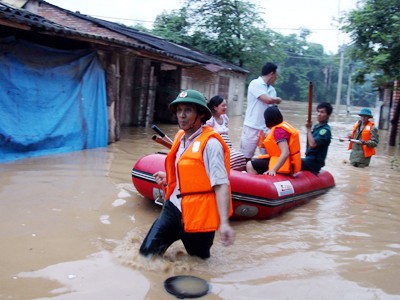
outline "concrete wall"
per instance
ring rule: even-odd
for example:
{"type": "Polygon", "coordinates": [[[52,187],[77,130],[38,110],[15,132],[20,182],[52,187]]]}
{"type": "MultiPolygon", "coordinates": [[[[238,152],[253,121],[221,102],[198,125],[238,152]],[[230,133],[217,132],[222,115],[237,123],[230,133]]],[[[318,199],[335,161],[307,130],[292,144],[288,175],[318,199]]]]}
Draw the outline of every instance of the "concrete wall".
{"type": "Polygon", "coordinates": [[[194,89],[201,92],[209,99],[214,96],[220,94],[219,79],[221,76],[229,78],[229,83],[228,94],[226,98],[228,106],[228,116],[233,116],[242,115],[245,98],[244,96],[245,92],[245,85],[246,75],[239,73],[227,71],[211,72],[205,69],[198,67],[189,68],[183,69],[182,74],[181,89],[194,89]]]}

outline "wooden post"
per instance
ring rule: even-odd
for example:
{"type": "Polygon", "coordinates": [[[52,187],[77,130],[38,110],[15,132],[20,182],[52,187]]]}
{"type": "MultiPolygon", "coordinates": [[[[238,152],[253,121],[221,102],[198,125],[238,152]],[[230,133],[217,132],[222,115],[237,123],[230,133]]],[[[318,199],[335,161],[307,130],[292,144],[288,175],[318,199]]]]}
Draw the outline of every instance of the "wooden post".
{"type": "Polygon", "coordinates": [[[312,100],[313,88],[313,84],[311,80],[309,83],[308,100],[308,115],[307,122],[311,122],[312,106],[312,100]]]}
{"type": "MultiPolygon", "coordinates": [[[[308,100],[308,113],[307,122],[308,124],[311,123],[312,105],[312,100],[313,88],[313,84],[311,80],[309,83],[308,100]]],[[[308,135],[307,133],[306,145],[306,149],[308,149],[309,144],[308,143],[308,135]]]]}

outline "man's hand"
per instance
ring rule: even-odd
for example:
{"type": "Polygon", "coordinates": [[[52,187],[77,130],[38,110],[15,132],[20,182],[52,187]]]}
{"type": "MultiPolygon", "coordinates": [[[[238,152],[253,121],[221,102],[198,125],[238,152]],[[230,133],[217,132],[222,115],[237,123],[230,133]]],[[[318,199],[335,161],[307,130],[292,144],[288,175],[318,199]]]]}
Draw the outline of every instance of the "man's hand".
{"type": "Polygon", "coordinates": [[[276,176],[277,172],[276,171],[272,169],[273,170],[270,170],[263,173],[266,174],[270,176],[276,176]]]}
{"type": "Polygon", "coordinates": [[[229,224],[229,217],[230,199],[230,195],[229,188],[228,184],[223,184],[219,185],[216,185],[213,187],[215,191],[218,208],[218,210],[220,221],[220,225],[219,229],[220,233],[221,241],[224,246],[228,246],[233,244],[234,240],[234,231],[229,224]]]}
{"type": "Polygon", "coordinates": [[[233,244],[234,243],[235,235],[234,231],[228,223],[223,223],[225,224],[221,224],[219,229],[221,241],[224,246],[229,246],[233,244]]]}
{"type": "Polygon", "coordinates": [[[165,185],[163,186],[167,185],[166,178],[166,173],[162,171],[159,171],[153,174],[154,178],[155,176],[156,183],[160,185],[165,185]]]}
{"type": "Polygon", "coordinates": [[[305,126],[307,130],[311,130],[312,126],[312,122],[306,122],[305,126]]]}

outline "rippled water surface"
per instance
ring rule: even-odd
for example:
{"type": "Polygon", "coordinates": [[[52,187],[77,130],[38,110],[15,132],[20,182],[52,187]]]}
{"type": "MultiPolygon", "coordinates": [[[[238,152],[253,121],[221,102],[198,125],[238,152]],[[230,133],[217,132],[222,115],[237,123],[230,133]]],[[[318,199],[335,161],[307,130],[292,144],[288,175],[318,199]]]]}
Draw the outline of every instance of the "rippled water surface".
{"type": "MultiPolygon", "coordinates": [[[[187,274],[203,277],[211,284],[211,292],[201,299],[400,299],[400,165],[398,148],[387,146],[388,132],[380,131],[381,142],[369,168],[359,169],[349,166],[347,145],[334,139],[329,150],[326,169],[335,176],[336,187],[308,203],[273,219],[262,221],[237,221],[232,223],[236,233],[236,243],[227,249],[221,245],[217,235],[210,260],[205,261],[188,257],[180,241],[174,244],[163,259],[148,260],[136,255],[141,241],[160,211],[159,207],[139,195],[132,184],[130,172],[135,161],[144,155],[164,150],[162,146],[152,141],[153,130],[144,128],[125,128],[122,140],[106,149],[97,149],[23,160],[0,165],[0,235],[2,243],[0,250],[0,299],[173,299],[163,288],[164,279],[174,275],[187,274]]],[[[303,145],[305,141],[306,104],[286,103],[281,106],[285,119],[301,130],[303,145]]],[[[349,132],[358,117],[356,113],[360,108],[354,108],[354,114],[347,116],[341,114],[330,117],[335,137],[349,132]]],[[[230,124],[233,143],[238,149],[242,117],[232,117],[230,124]]],[[[176,125],[159,125],[171,138],[177,129],[176,125]]]]}

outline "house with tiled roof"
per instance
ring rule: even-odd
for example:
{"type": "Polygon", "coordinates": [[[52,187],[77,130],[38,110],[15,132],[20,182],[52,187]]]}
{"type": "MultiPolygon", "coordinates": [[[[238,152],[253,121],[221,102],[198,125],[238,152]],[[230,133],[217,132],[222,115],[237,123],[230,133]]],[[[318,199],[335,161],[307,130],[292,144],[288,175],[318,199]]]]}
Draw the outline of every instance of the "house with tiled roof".
{"type": "MultiPolygon", "coordinates": [[[[0,60],[0,74],[2,81],[4,97],[8,98],[8,103],[0,106],[0,113],[9,114],[9,120],[15,120],[15,114],[21,115],[21,111],[13,111],[9,106],[23,107],[23,114],[32,115],[24,120],[47,119],[50,124],[34,130],[40,134],[29,133],[21,142],[16,137],[25,135],[17,129],[15,134],[10,134],[12,125],[5,126],[8,130],[0,133],[0,147],[12,152],[16,149],[30,153],[50,141],[54,142],[49,148],[64,149],[64,143],[71,137],[78,138],[73,147],[66,147],[67,151],[78,149],[92,148],[117,141],[120,137],[120,127],[125,126],[147,126],[153,123],[166,123],[175,122],[174,116],[167,109],[168,105],[181,89],[196,89],[204,93],[208,98],[219,93],[228,100],[229,115],[241,115],[243,110],[246,70],[200,51],[169,42],[161,38],[125,26],[67,10],[41,0],[2,0],[0,4],[0,38],[3,55],[0,60]],[[71,125],[65,132],[60,129],[61,120],[71,125]],[[17,74],[12,77],[4,70],[11,70],[17,74]],[[26,99],[38,104],[28,106],[26,99]],[[62,110],[52,111],[64,107],[68,107],[62,115],[62,110]],[[15,54],[15,57],[8,56],[3,53],[15,54]],[[52,128],[52,132],[45,132],[46,128],[52,128]]],[[[24,131],[34,127],[26,124],[24,131]]]]}

